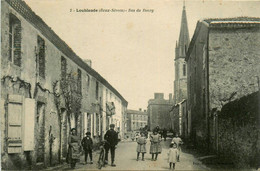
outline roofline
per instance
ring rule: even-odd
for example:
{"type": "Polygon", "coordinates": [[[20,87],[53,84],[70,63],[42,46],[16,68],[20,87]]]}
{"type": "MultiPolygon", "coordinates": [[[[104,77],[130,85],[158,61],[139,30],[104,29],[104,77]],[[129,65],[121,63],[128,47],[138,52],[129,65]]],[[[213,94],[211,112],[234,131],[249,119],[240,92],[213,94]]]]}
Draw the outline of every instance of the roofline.
{"type": "Polygon", "coordinates": [[[51,29],[39,16],[35,14],[29,6],[22,0],[21,1],[5,0],[12,8],[16,11],[26,20],[30,23],[38,30],[51,42],[63,53],[80,67],[86,71],[86,72],[94,77],[99,81],[105,86],[110,89],[113,93],[119,97],[127,107],[128,103],[118,91],[105,79],[96,71],[86,64],[69,46],[51,29]]]}
{"type": "Polygon", "coordinates": [[[207,24],[200,21],[198,21],[196,25],[196,28],[192,37],[192,40],[191,40],[186,54],[185,61],[188,61],[189,59],[189,57],[195,43],[200,30],[202,23],[205,24],[207,24]]]}
{"type": "Polygon", "coordinates": [[[127,109],[126,112],[128,114],[140,114],[147,115],[148,114],[146,110],[146,112],[137,110],[131,110],[127,109]]]}
{"type": "Polygon", "coordinates": [[[221,22],[221,19],[217,20],[213,20],[209,23],[205,21],[208,19],[201,19],[200,21],[199,19],[196,25],[196,28],[193,35],[192,39],[190,43],[186,54],[185,61],[188,61],[192,50],[197,38],[197,37],[199,33],[200,28],[201,30],[202,25],[206,26],[209,29],[224,29],[231,28],[229,29],[236,28],[253,27],[260,27],[260,21],[238,21],[240,20],[234,21],[233,22],[231,18],[230,21],[226,20],[222,20],[221,22]],[[237,26],[233,25],[236,24],[237,24],[237,26]]]}

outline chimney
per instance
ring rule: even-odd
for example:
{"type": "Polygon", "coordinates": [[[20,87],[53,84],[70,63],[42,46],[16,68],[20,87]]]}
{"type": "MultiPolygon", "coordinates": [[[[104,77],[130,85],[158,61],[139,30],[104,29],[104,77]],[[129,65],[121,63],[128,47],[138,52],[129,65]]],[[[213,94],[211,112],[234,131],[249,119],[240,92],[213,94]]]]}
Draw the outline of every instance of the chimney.
{"type": "Polygon", "coordinates": [[[154,93],[154,99],[164,99],[164,94],[162,93],[154,93]]]}
{"type": "Polygon", "coordinates": [[[142,108],[139,108],[139,111],[142,111],[142,108]]]}
{"type": "Polygon", "coordinates": [[[89,66],[92,68],[92,61],[89,59],[84,59],[83,61],[89,66]]]}

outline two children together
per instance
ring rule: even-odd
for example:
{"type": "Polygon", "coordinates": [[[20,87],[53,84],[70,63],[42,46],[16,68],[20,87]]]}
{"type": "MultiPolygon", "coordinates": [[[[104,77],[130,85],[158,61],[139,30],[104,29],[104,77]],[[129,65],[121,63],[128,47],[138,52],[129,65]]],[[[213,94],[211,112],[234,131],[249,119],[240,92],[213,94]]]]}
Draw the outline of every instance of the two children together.
{"type": "MultiPolygon", "coordinates": [[[[178,160],[178,157],[179,153],[177,148],[177,144],[174,142],[173,141],[170,145],[170,147],[168,153],[168,160],[170,168],[170,169],[174,170],[175,168],[175,164],[178,160]]],[[[141,137],[140,135],[137,139],[137,160],[138,162],[140,153],[142,153],[142,159],[144,162],[144,155],[146,152],[146,142],[147,144],[146,139],[144,133],[141,132],[141,137]]]]}

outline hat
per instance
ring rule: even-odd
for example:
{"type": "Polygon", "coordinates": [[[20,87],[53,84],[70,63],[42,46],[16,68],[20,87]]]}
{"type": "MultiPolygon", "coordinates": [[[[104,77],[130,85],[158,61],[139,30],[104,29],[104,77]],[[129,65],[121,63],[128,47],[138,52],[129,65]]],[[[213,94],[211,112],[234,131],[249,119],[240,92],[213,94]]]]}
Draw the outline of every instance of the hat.
{"type": "Polygon", "coordinates": [[[77,131],[75,130],[77,129],[73,128],[72,127],[71,132],[74,130],[77,131]]]}
{"type": "Polygon", "coordinates": [[[116,124],[110,124],[110,128],[114,127],[113,128],[116,126],[114,125],[116,124]]]}
{"type": "Polygon", "coordinates": [[[88,131],[87,133],[86,131],[86,135],[90,135],[92,134],[88,131]]]}

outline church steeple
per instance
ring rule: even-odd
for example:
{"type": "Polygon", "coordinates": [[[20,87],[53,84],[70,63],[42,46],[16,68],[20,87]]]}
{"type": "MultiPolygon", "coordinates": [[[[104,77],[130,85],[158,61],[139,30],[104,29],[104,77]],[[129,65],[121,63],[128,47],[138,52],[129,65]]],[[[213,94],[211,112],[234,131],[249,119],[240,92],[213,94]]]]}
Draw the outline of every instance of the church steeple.
{"type": "Polygon", "coordinates": [[[187,21],[186,12],[185,2],[184,0],[183,6],[181,22],[180,35],[179,34],[178,47],[179,53],[176,57],[176,58],[181,57],[185,57],[185,52],[188,47],[190,41],[189,36],[188,25],[187,21]]]}
{"type": "Polygon", "coordinates": [[[175,104],[179,103],[180,102],[184,99],[187,99],[187,69],[185,59],[186,54],[185,54],[190,42],[189,37],[188,26],[187,22],[185,1],[184,0],[183,6],[181,22],[181,25],[179,39],[180,40],[176,41],[175,55],[174,66],[175,64],[175,71],[174,90],[174,100],[175,104]]]}

